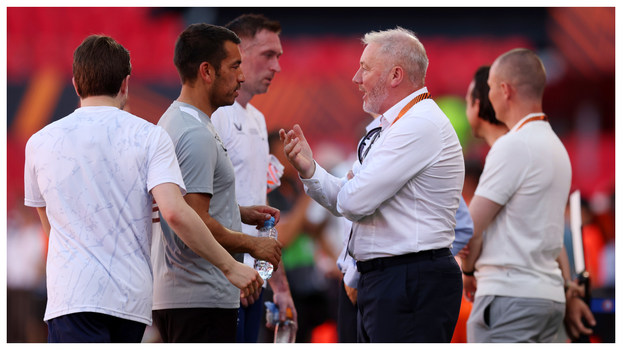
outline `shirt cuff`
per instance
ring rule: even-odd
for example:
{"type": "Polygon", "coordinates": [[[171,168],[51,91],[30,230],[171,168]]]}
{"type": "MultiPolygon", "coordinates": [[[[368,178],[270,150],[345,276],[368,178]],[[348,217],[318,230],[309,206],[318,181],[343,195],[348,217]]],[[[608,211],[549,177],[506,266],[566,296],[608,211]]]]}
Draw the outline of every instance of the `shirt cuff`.
{"type": "Polygon", "coordinates": [[[316,162],[315,164],[316,166],[315,171],[312,177],[308,179],[302,179],[299,174],[299,177],[301,181],[309,190],[314,191],[321,190],[323,181],[324,181],[327,174],[327,171],[323,168],[316,162]]]}
{"type": "Polygon", "coordinates": [[[357,269],[355,262],[353,266],[349,266],[344,276],[344,283],[350,287],[356,289],[357,287],[360,276],[360,274],[357,269]]]}

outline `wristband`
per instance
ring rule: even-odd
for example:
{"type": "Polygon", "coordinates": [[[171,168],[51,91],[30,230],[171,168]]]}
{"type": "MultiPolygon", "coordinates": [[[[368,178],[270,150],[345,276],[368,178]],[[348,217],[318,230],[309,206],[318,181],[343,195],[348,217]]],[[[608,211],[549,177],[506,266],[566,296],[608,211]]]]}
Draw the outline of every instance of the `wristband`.
{"type": "Polygon", "coordinates": [[[468,272],[463,270],[462,273],[466,276],[473,277],[474,275],[475,270],[468,272]]]}

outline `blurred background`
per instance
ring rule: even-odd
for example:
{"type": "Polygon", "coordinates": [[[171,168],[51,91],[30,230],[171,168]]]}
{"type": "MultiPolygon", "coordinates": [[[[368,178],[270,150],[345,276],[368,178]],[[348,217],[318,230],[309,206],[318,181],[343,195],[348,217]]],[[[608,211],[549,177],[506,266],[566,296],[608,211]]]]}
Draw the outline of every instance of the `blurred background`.
{"type": "MultiPolygon", "coordinates": [[[[273,8],[96,8],[26,8],[8,7],[7,14],[7,342],[46,342],[47,328],[42,320],[46,302],[45,279],[46,238],[34,209],[23,206],[24,145],[30,136],[42,127],[71,113],[80,103],[71,83],[73,50],[90,34],[110,35],[130,51],[133,69],[127,110],[155,124],[180,91],[180,82],[172,61],[175,38],[189,24],[201,22],[223,25],[243,13],[260,13],[282,24],[282,72],[276,76],[268,93],[256,96],[251,103],[264,113],[269,131],[301,125],[319,163],[341,177],[350,167],[356,145],[371,117],[362,110],[362,94],[352,82],[363,48],[360,39],[367,31],[389,29],[399,26],[413,30],[424,44],[430,63],[425,84],[454,126],[463,147],[467,171],[463,195],[468,203],[474,193],[488,149],[484,142],[473,138],[465,114],[464,96],[477,67],[491,64],[498,55],[516,47],[532,48],[542,59],[548,75],[543,108],[570,155],[573,171],[572,190],[580,189],[582,197],[586,267],[592,277],[593,309],[599,322],[593,342],[612,342],[615,304],[612,299],[614,290],[615,94],[615,8],[273,8]]],[[[290,167],[279,190],[285,211],[304,212],[304,219],[288,227],[283,258],[299,315],[299,342],[336,342],[336,298],[340,275],[334,263],[342,245],[339,223],[300,192],[303,188],[290,167]]],[[[471,305],[464,300],[454,342],[466,342],[464,327],[471,305]]],[[[160,339],[155,329],[148,326],[144,342],[156,342],[160,339]]],[[[262,330],[260,341],[270,341],[270,331],[262,330]]],[[[278,154],[279,142],[272,142],[272,153],[278,154]]],[[[565,243],[572,250],[569,231],[565,243]]],[[[558,341],[567,341],[561,334],[558,341]]]]}

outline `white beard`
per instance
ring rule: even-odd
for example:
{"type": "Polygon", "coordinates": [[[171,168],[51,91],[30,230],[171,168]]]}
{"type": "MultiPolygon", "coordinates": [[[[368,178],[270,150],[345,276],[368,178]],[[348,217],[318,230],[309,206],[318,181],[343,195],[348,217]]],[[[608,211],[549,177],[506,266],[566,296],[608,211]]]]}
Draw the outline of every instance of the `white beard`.
{"type": "Polygon", "coordinates": [[[368,91],[367,101],[364,101],[363,106],[363,110],[368,113],[380,114],[380,107],[385,100],[389,94],[388,90],[385,85],[387,79],[387,75],[383,75],[377,82],[373,87],[369,93],[368,91]]]}

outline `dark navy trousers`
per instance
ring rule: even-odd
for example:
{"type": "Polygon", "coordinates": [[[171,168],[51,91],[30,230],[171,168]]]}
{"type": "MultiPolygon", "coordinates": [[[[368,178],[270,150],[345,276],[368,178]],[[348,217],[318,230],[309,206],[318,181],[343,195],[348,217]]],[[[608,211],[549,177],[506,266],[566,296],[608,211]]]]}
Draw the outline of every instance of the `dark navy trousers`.
{"type": "Polygon", "coordinates": [[[357,343],[357,320],[358,308],[356,304],[353,305],[345,290],[343,279],[340,283],[338,306],[338,343],[357,343]]]}
{"type": "Polygon", "coordinates": [[[92,312],[78,312],[64,315],[48,320],[48,343],[140,343],[147,325],[142,323],[121,318],[105,314],[92,312]]]}
{"type": "Polygon", "coordinates": [[[424,260],[405,263],[399,265],[381,268],[362,273],[358,285],[358,307],[357,334],[358,342],[369,343],[386,343],[395,342],[418,343],[450,343],[458,319],[462,296],[462,280],[461,271],[455,259],[447,249],[448,255],[442,257],[437,255],[424,260]]]}

